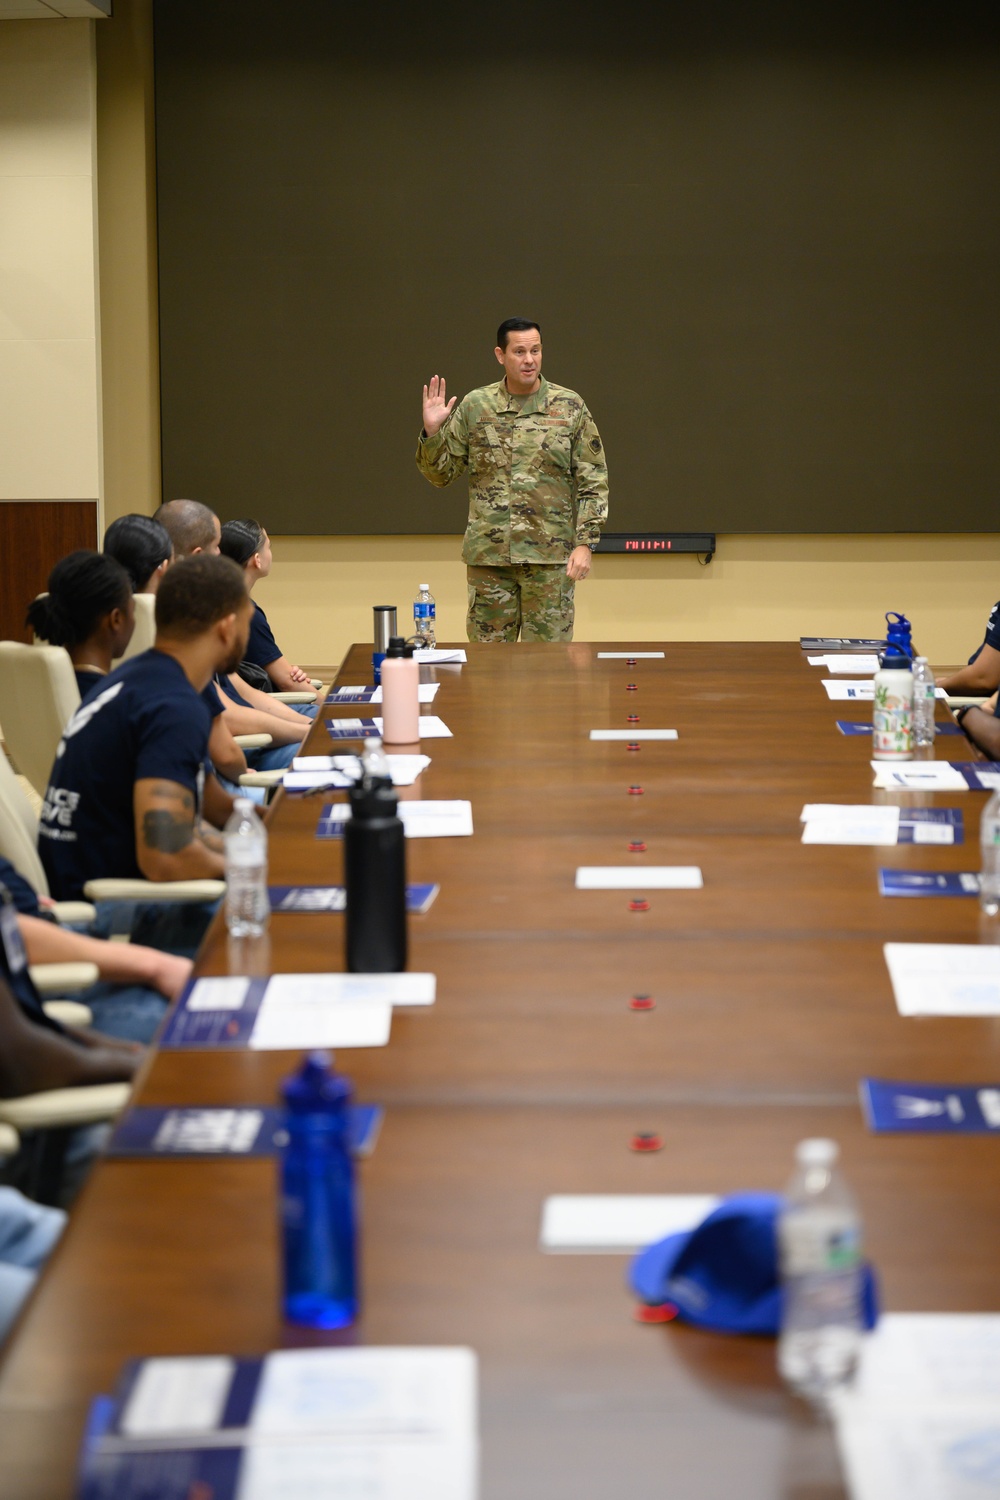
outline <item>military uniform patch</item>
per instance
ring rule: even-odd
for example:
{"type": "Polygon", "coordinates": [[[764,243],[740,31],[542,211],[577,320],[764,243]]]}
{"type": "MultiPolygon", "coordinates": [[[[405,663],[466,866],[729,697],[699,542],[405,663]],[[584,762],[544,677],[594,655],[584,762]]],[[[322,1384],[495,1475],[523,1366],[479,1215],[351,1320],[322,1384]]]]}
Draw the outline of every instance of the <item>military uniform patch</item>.
{"type": "Polygon", "coordinates": [[[595,454],[601,452],[602,444],[600,438],[595,435],[590,439],[590,443],[589,445],[591,449],[595,454]]]}

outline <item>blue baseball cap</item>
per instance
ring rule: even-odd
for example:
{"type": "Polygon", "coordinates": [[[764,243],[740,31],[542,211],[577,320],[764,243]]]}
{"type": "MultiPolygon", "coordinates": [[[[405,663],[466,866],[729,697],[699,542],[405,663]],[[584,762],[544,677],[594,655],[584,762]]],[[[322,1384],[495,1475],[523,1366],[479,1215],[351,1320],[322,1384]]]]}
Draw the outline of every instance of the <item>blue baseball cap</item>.
{"type": "MultiPolygon", "coordinates": [[[[777,1221],[784,1202],[778,1193],[746,1192],[728,1196],[693,1230],[671,1235],[642,1251],[632,1262],[629,1273],[630,1286],[641,1300],[652,1306],[672,1302],[683,1320],[713,1331],[738,1334],[777,1335],[781,1323],[781,1298],[778,1263],[777,1221]]],[[[877,1319],[877,1294],[873,1269],[867,1263],[863,1268],[862,1314],[865,1328],[873,1328],[877,1319]]]]}

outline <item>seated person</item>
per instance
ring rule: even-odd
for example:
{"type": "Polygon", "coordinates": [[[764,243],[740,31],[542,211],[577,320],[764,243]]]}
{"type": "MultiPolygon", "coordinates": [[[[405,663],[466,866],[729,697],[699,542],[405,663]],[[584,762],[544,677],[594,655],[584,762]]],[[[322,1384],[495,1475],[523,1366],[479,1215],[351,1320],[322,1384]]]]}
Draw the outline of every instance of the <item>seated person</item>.
{"type": "Polygon", "coordinates": [[[216,676],[215,686],[219,693],[226,723],[234,735],[268,733],[274,742],[271,746],[245,751],[247,764],[256,771],[282,769],[291,765],[311,727],[310,717],[295,713],[290,706],[275,700],[244,682],[235,673],[216,676]]]}
{"type": "Polygon", "coordinates": [[[133,593],[156,593],[163,575],[173,560],[173,545],[166,529],[154,518],[139,514],[128,514],[115,520],[105,532],[103,550],[105,554],[114,558],[123,566],[129,575],[133,593]]]}
{"type": "Polygon", "coordinates": [[[66,1222],[64,1210],[34,1203],[12,1187],[0,1185],[0,1345],[11,1328],[34,1285],[37,1275],[61,1234],[66,1222]]]}
{"type": "Polygon", "coordinates": [[[969,660],[966,666],[953,673],[940,675],[936,679],[937,684],[950,694],[958,696],[963,695],[993,694],[1000,686],[1000,600],[994,606],[989,617],[983,642],[969,660]]]}
{"type": "MultiPolygon", "coordinates": [[[[101,877],[147,878],[153,882],[222,877],[225,868],[220,837],[201,820],[221,828],[231,811],[232,800],[204,770],[211,720],[201,694],[215,673],[231,671],[242,658],[248,633],[250,604],[240,571],[229,559],[199,555],[177,563],[166,573],[156,597],[156,639],[153,649],[120,665],[72,717],[58,748],[40,817],[39,850],[55,899],[80,899],[86,881],[101,877]]],[[[150,937],[153,946],[171,946],[150,937]]]]}
{"type": "MultiPolygon", "coordinates": [[[[292,691],[311,688],[310,680],[302,669],[288,662],[277,646],[263,609],[256,604],[251,619],[250,633],[246,661],[264,671],[270,680],[270,691],[292,691]]],[[[256,583],[270,574],[272,563],[272,550],[268,534],[255,520],[246,519],[226,522],[221,529],[220,549],[223,555],[231,557],[245,572],[248,589],[251,593],[256,583]]]]}
{"type": "Polygon", "coordinates": [[[173,546],[175,561],[199,554],[218,555],[221,530],[219,519],[211,509],[197,501],[186,499],[177,499],[165,503],[156,511],[154,519],[166,529],[173,546]]]}
{"type": "MultiPolygon", "coordinates": [[[[0,891],[0,1098],[15,1098],[42,1091],[114,1082],[130,1082],[143,1059],[144,1049],[129,1041],[106,1037],[95,1031],[64,1027],[46,1015],[31,978],[12,903],[5,890],[0,891]]],[[[72,1131],[63,1161],[60,1201],[65,1203],[73,1196],[101,1143],[104,1127],[81,1127],[72,1131]]],[[[31,1169],[30,1145],[4,1166],[5,1179],[16,1182],[21,1168],[31,1169]]]]}
{"type": "Polygon", "coordinates": [[[991,698],[978,705],[963,706],[955,712],[955,718],[972,744],[993,760],[1000,760],[1000,693],[995,693],[991,698]]]}
{"type": "Polygon", "coordinates": [[[27,610],[26,623],[42,641],[66,648],[74,667],[81,699],[106,678],[116,657],[120,657],[131,639],[135,622],[132,590],[127,572],[115,559],[86,549],[70,553],[53,568],[48,580],[48,593],[34,599],[27,610]]]}
{"type": "Polygon", "coordinates": [[[72,996],[91,1010],[97,1028],[108,1035],[139,1042],[150,1042],[171,1000],[177,997],[190,975],[191,961],[134,943],[107,942],[61,927],[44,916],[45,904],[8,861],[0,857],[0,890],[6,888],[16,910],[18,926],[29,964],[93,963],[98,969],[99,981],[72,996]]]}

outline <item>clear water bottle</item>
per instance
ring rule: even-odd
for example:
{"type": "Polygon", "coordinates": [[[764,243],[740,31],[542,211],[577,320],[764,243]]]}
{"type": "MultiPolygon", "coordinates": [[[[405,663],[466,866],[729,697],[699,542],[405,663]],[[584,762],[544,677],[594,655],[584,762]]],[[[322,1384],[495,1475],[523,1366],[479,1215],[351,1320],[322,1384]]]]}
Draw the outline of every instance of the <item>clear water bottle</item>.
{"type": "Polygon", "coordinates": [[[933,745],[935,733],[935,706],[936,683],[926,657],[919,656],[914,659],[913,678],[913,725],[914,743],[918,746],[933,745]]]}
{"type": "Polygon", "coordinates": [[[418,595],[413,608],[415,645],[420,649],[434,647],[436,643],[435,625],[436,617],[436,605],[427,583],[421,583],[419,587],[418,595]]]}
{"type": "Polygon", "coordinates": [[[858,1205],[835,1165],[840,1150],[832,1140],[806,1139],[796,1148],[796,1169],[788,1185],[778,1227],[782,1290],[782,1319],[777,1359],[782,1377],[799,1393],[820,1404],[836,1388],[850,1381],[857,1366],[863,1326],[862,1228],[858,1205]]]}
{"type": "Polygon", "coordinates": [[[354,1169],[349,1136],[350,1081],[333,1071],[331,1055],[319,1052],[308,1055],[299,1071],[283,1084],[285,1138],[281,1158],[281,1202],[285,1316],[291,1322],[317,1328],[336,1329],[353,1323],[358,1315],[357,1228],[354,1169]]]}
{"type": "Polygon", "coordinates": [[[229,933],[235,937],[256,937],[262,935],[268,925],[270,910],[268,891],[268,833],[249,798],[239,797],[234,800],[234,809],[224,828],[226,888],[226,922],[229,933]]]}
{"type": "Polygon", "coordinates": [[[992,792],[982,812],[980,827],[981,859],[980,888],[980,905],[983,912],[990,916],[996,916],[1000,910],[1000,788],[992,792]]]}
{"type": "Polygon", "coordinates": [[[362,775],[370,780],[382,780],[391,782],[390,764],[381,739],[373,736],[365,739],[363,743],[363,750],[360,758],[362,775]]]}

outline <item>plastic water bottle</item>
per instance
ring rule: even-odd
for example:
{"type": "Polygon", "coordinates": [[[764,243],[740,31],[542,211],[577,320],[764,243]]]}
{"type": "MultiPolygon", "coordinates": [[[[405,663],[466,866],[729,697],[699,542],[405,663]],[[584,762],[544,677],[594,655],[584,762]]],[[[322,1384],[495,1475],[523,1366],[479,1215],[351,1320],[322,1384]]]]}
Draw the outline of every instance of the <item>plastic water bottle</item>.
{"type": "Polygon", "coordinates": [[[234,800],[234,809],[224,828],[226,888],[226,922],[229,933],[235,937],[258,937],[264,932],[269,922],[270,908],[268,892],[268,833],[249,798],[239,797],[234,800]]]}
{"type": "Polygon", "coordinates": [[[992,792],[982,812],[980,827],[981,854],[980,901],[981,911],[990,916],[996,916],[1000,910],[1000,788],[992,792]]]}
{"type": "Polygon", "coordinates": [[[331,1055],[317,1051],[306,1057],[299,1071],[283,1083],[285,1140],[281,1161],[281,1202],[284,1284],[284,1314],[290,1322],[329,1329],[350,1325],[358,1315],[357,1221],[353,1159],[350,1152],[349,1107],[352,1089],[348,1080],[333,1071],[331,1055]]]}
{"type": "Polygon", "coordinates": [[[915,658],[913,672],[913,725],[914,743],[919,746],[933,745],[935,733],[935,717],[936,685],[926,657],[919,656],[915,658]]]}
{"type": "Polygon", "coordinates": [[[840,1149],[832,1140],[806,1139],[796,1148],[796,1169],[790,1181],[778,1227],[782,1288],[782,1321],[778,1349],[780,1375],[802,1395],[820,1402],[834,1389],[850,1381],[857,1365],[862,1331],[862,1228],[858,1204],[835,1166],[840,1149]]]}
{"type": "Polygon", "coordinates": [[[418,649],[431,648],[436,644],[435,624],[436,618],[436,604],[427,584],[423,583],[419,585],[418,596],[414,604],[413,610],[415,643],[418,649]]]}

